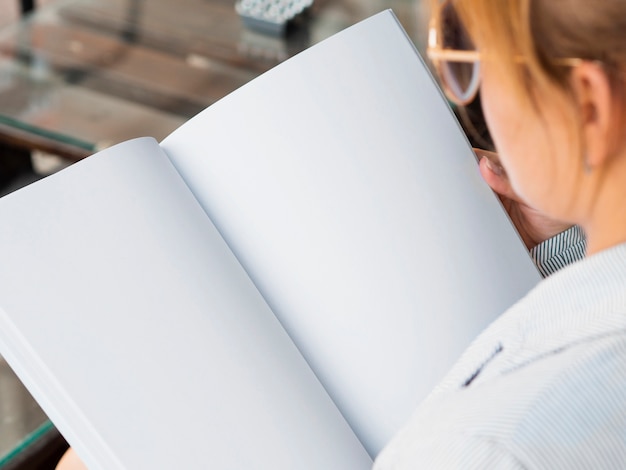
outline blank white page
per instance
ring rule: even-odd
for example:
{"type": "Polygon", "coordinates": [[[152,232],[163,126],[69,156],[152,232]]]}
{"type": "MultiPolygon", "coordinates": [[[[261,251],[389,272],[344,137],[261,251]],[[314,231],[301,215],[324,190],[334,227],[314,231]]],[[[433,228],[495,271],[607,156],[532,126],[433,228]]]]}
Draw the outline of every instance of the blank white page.
{"type": "Polygon", "coordinates": [[[118,145],[0,200],[0,350],[43,408],[90,469],[284,469],[363,469],[371,466],[371,460],[263,300],[154,139],[140,139],[118,145]]]}
{"type": "Polygon", "coordinates": [[[181,127],[161,144],[295,341],[372,455],[376,454],[447,371],[472,338],[539,280],[539,275],[496,197],[481,179],[470,146],[413,45],[390,12],[383,12],[311,48],[226,97],[181,127]]]}

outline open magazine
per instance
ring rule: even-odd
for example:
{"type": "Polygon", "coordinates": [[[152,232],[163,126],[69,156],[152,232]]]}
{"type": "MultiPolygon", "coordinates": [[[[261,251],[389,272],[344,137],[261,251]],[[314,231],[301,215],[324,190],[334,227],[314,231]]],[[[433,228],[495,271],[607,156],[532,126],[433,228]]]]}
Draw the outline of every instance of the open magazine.
{"type": "Polygon", "coordinates": [[[540,280],[536,270],[497,198],[480,178],[473,152],[440,91],[393,13],[387,10],[341,32],[280,65],[200,113],[159,144],[147,136],[105,150],[0,200],[0,352],[89,468],[365,469],[477,333],[540,280]]]}

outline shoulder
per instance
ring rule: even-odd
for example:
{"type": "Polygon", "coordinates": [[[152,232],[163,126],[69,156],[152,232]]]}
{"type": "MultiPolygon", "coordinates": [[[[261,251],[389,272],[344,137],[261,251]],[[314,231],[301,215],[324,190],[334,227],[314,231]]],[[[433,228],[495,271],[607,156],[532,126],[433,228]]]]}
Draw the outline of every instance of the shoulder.
{"type": "Polygon", "coordinates": [[[573,263],[546,279],[489,327],[472,345],[449,374],[448,379],[425,400],[377,460],[377,469],[440,468],[482,469],[487,468],[563,469],[568,468],[626,468],[626,243],[577,263],[573,263]]]}
{"type": "Polygon", "coordinates": [[[590,340],[582,341],[503,376],[503,380],[507,380],[507,375],[517,376],[518,394],[523,394],[525,390],[531,389],[524,411],[515,421],[508,440],[509,448],[531,468],[626,468],[626,331],[615,331],[590,340]],[[535,387],[525,387],[521,382],[526,379],[541,382],[535,387]]]}
{"type": "Polygon", "coordinates": [[[476,386],[461,388],[433,396],[418,409],[405,428],[377,460],[377,469],[432,468],[486,469],[491,468],[557,469],[562,468],[626,468],[626,357],[626,332],[615,332],[547,355],[486,380],[476,386]]]}

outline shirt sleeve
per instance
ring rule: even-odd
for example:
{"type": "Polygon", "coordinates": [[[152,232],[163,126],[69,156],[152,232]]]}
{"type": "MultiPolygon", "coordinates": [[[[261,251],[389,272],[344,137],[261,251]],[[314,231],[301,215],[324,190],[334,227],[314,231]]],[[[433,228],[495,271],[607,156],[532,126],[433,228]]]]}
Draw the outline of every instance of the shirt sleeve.
{"type": "Polygon", "coordinates": [[[384,452],[376,459],[373,470],[410,470],[419,469],[478,470],[494,469],[503,470],[526,470],[525,465],[499,443],[494,440],[474,435],[462,433],[451,433],[442,439],[433,440],[426,436],[414,437],[413,443],[397,452],[384,452]]]}
{"type": "Polygon", "coordinates": [[[530,250],[530,255],[537,267],[543,277],[547,277],[562,268],[572,263],[584,258],[586,249],[586,238],[582,229],[578,226],[574,226],[543,242],[530,250]]]}

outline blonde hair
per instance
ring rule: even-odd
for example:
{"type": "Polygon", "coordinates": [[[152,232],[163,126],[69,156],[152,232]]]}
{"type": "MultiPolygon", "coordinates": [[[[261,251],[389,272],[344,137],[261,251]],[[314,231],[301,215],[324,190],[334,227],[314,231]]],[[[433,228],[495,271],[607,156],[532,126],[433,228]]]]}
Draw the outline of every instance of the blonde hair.
{"type": "MultiPolygon", "coordinates": [[[[497,65],[500,75],[521,105],[528,104],[540,116],[538,105],[544,96],[560,99],[564,119],[569,123],[573,139],[579,142],[579,153],[585,153],[581,132],[581,117],[570,80],[571,67],[561,65],[559,59],[574,58],[596,62],[601,65],[611,85],[613,97],[620,101],[622,110],[626,110],[626,87],[625,83],[626,57],[626,0],[452,0],[459,15],[474,42],[484,56],[497,65]]],[[[431,0],[431,6],[436,9],[442,0],[431,0]]],[[[615,117],[623,124],[624,111],[615,117]]]]}
{"type": "Polygon", "coordinates": [[[539,89],[557,87],[567,91],[569,69],[558,64],[558,60],[565,58],[579,58],[584,60],[597,61],[602,64],[614,87],[623,86],[623,72],[626,67],[626,43],[624,36],[626,29],[626,2],[622,0],[604,0],[592,2],[588,0],[455,0],[455,5],[469,32],[478,47],[499,63],[519,92],[531,92],[528,87],[531,83],[539,89]],[[522,67],[517,57],[524,57],[522,67]]]}

